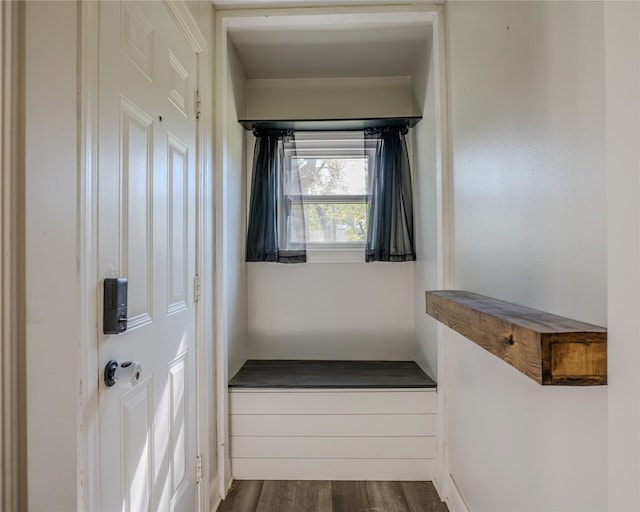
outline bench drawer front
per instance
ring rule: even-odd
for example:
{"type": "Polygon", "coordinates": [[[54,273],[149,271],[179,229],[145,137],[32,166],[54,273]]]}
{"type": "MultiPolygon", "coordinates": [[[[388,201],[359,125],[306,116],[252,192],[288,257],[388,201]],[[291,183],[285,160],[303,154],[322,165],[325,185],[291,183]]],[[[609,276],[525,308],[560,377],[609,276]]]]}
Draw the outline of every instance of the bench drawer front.
{"type": "Polygon", "coordinates": [[[276,479],[429,480],[433,478],[436,450],[436,390],[253,390],[243,389],[230,391],[230,421],[232,469],[234,477],[240,479],[276,479]]]}
{"type": "Polygon", "coordinates": [[[435,459],[383,459],[379,460],[371,459],[233,459],[232,464],[234,479],[251,480],[369,480],[394,481],[432,481],[435,473],[435,459]]]}
{"type": "Polygon", "coordinates": [[[237,436],[394,436],[435,436],[437,429],[437,414],[365,414],[361,415],[341,414],[322,415],[308,414],[301,415],[253,414],[235,414],[230,416],[231,426],[231,432],[237,436]]]}
{"type": "Polygon", "coordinates": [[[305,459],[421,459],[435,457],[435,438],[429,437],[252,437],[232,436],[231,441],[231,458],[286,458],[305,459]]]}
{"type": "Polygon", "coordinates": [[[230,414],[427,414],[436,412],[436,392],[432,390],[400,391],[315,391],[272,391],[250,390],[235,390],[230,393],[230,414]]]}

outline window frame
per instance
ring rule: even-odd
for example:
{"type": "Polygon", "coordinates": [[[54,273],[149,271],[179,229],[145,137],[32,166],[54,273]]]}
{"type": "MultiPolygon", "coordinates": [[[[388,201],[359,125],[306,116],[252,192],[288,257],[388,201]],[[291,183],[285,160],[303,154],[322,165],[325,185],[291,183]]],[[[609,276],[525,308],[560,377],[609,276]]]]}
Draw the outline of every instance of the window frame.
{"type": "MultiPolygon", "coordinates": [[[[288,167],[292,165],[292,160],[296,158],[333,158],[337,159],[353,157],[366,158],[369,172],[367,180],[371,180],[370,172],[373,168],[377,143],[375,138],[368,138],[359,130],[349,132],[296,132],[294,142],[285,145],[284,149],[288,167]]],[[[323,242],[306,242],[307,262],[365,262],[364,256],[366,243],[362,241],[323,242]]],[[[283,197],[286,204],[286,212],[290,209],[292,205],[320,203],[325,204],[369,204],[371,194],[288,194],[284,193],[283,197]]],[[[366,188],[370,190],[370,181],[366,188]]]]}

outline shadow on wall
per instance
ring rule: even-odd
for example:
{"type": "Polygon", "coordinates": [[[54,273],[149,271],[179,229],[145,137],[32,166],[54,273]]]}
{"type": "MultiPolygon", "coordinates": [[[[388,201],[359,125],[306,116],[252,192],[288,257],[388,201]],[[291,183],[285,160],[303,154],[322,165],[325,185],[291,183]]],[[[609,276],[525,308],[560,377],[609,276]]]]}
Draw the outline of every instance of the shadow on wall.
{"type": "Polygon", "coordinates": [[[389,332],[373,331],[368,332],[364,331],[351,334],[333,332],[328,320],[326,332],[318,332],[313,334],[305,333],[281,335],[259,336],[254,333],[249,333],[249,358],[279,359],[316,359],[339,360],[414,360],[414,332],[410,330],[389,332]]]}

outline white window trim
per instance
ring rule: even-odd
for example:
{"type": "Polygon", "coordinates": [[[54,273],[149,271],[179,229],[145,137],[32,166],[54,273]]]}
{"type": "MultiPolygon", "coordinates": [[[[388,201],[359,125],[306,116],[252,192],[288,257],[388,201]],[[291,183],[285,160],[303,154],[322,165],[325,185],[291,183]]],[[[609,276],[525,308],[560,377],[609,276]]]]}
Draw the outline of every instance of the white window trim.
{"type": "MultiPolygon", "coordinates": [[[[360,131],[350,132],[303,132],[295,133],[295,148],[285,148],[286,158],[301,157],[359,157],[365,155],[371,163],[375,156],[376,140],[366,139],[360,131]]],[[[306,242],[307,263],[366,263],[365,252],[366,242],[355,242],[319,243],[306,242]]],[[[348,202],[349,195],[335,196],[335,203],[348,202]]],[[[357,202],[364,202],[368,199],[366,195],[354,196],[357,202]]],[[[323,196],[323,202],[331,202],[327,197],[323,196]]],[[[301,196],[309,198],[313,202],[314,196],[301,196]]]]}
{"type": "Polygon", "coordinates": [[[362,244],[362,246],[358,248],[332,248],[311,248],[307,247],[307,263],[315,264],[316,263],[366,263],[365,254],[365,244],[362,244]]]}

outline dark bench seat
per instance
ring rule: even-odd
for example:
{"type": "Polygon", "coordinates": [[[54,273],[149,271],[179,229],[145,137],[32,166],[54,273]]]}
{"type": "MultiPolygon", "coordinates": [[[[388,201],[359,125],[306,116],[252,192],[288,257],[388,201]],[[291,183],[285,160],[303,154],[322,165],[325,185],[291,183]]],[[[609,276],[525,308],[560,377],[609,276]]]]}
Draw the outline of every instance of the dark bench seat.
{"type": "Polygon", "coordinates": [[[408,388],[436,388],[436,383],[413,361],[354,361],[332,360],[248,360],[229,383],[229,388],[323,388],[330,389],[339,388],[343,389],[408,388]]]}

